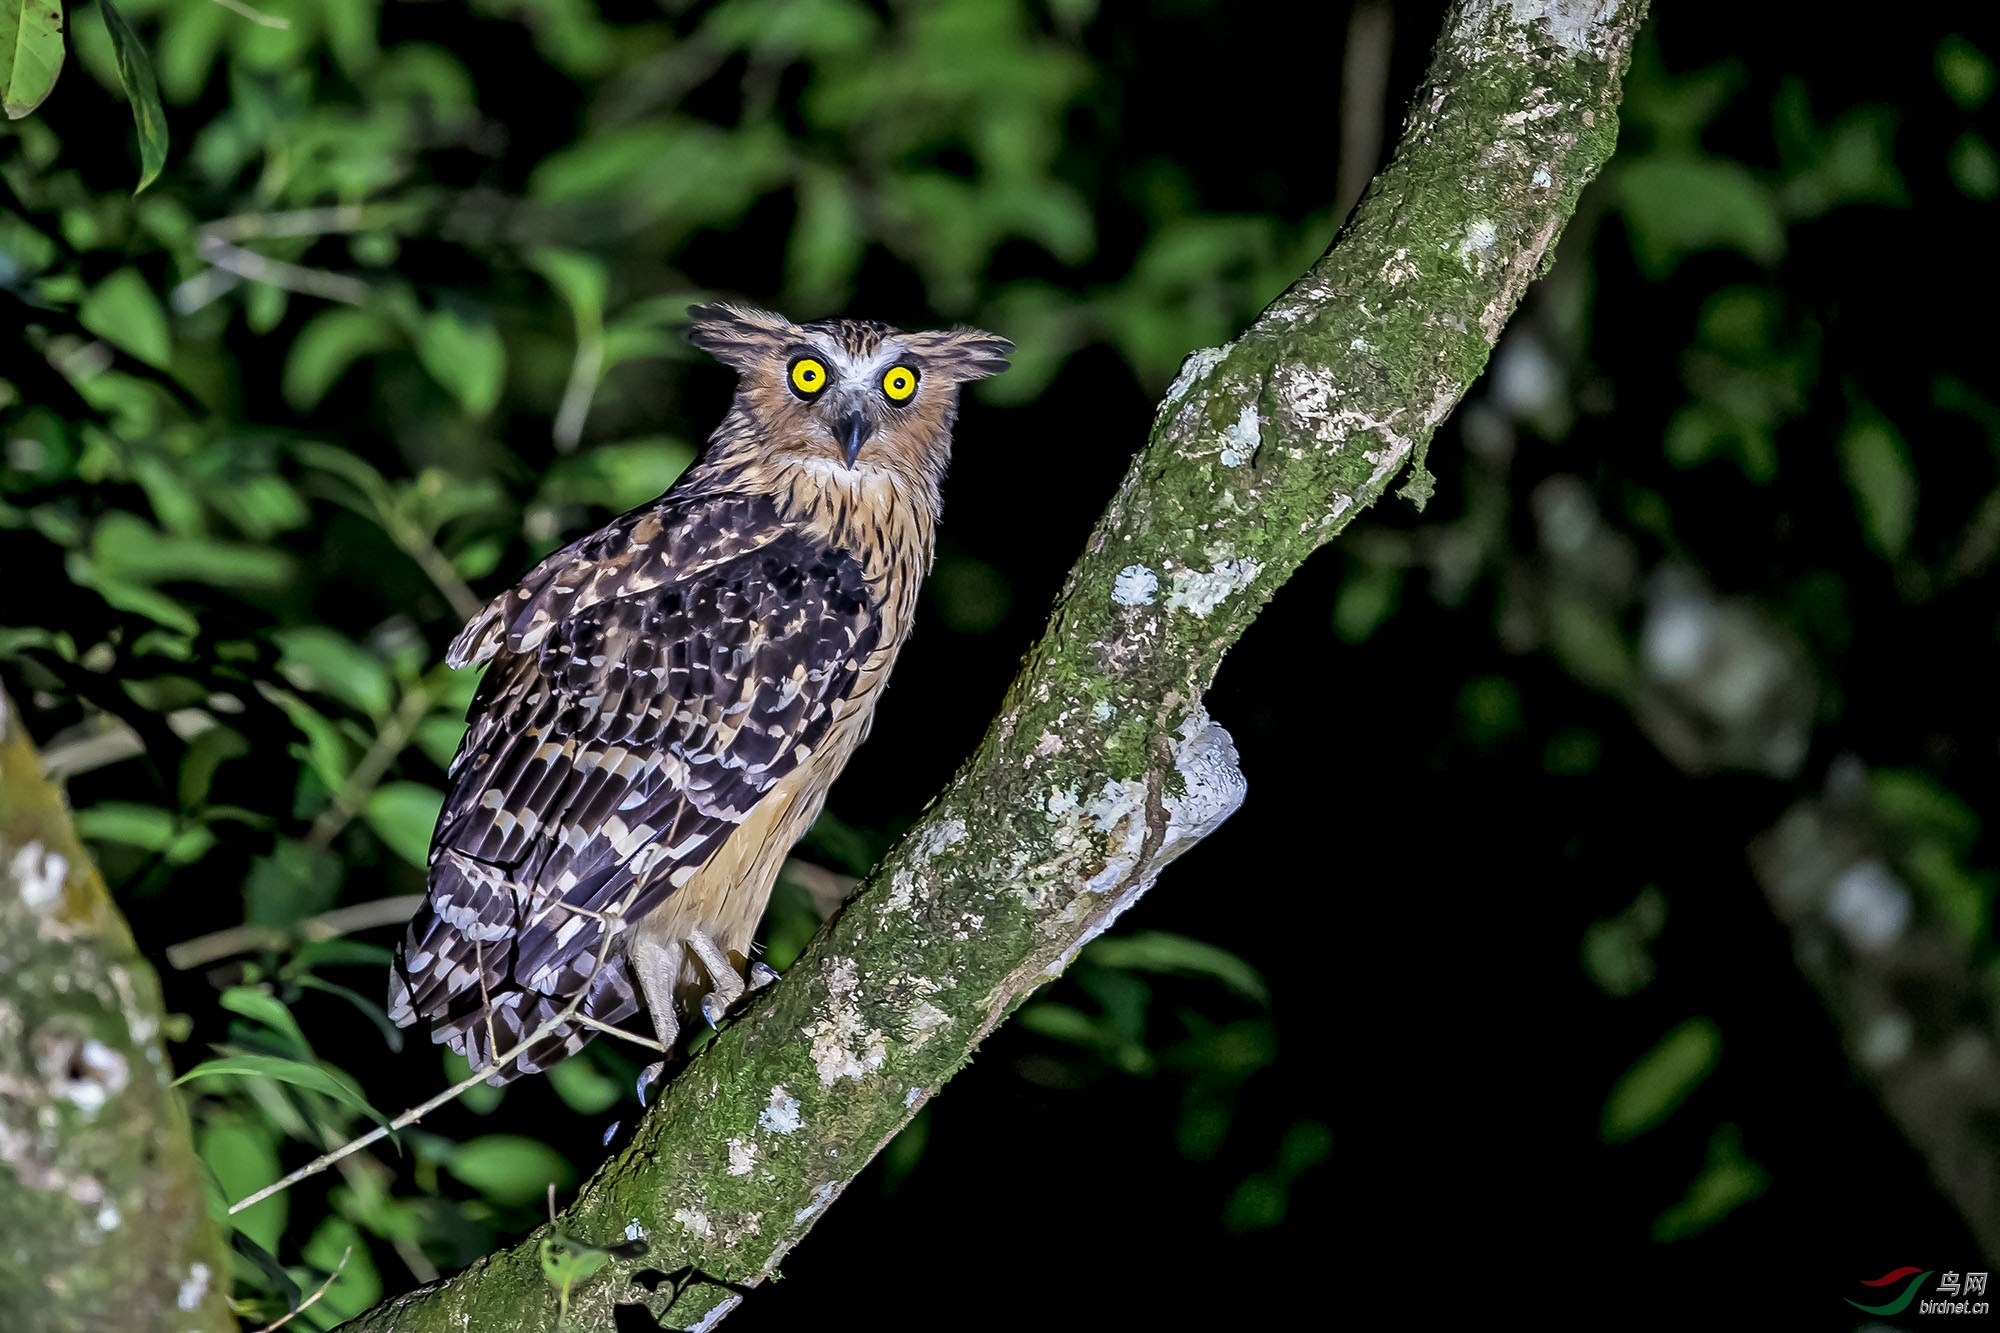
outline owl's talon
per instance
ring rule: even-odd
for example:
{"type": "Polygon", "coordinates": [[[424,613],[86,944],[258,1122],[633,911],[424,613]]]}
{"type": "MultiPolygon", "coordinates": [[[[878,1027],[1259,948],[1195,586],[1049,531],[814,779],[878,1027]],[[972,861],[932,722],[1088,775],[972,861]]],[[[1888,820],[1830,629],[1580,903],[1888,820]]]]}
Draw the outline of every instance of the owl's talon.
{"type": "Polygon", "coordinates": [[[647,1093],[652,1086],[663,1081],[665,1076],[665,1061],[660,1061],[647,1066],[639,1075],[636,1088],[638,1099],[642,1109],[647,1105],[647,1093]]]}
{"type": "Polygon", "coordinates": [[[727,1012],[745,991],[744,977],[737,972],[728,954],[704,931],[697,929],[689,932],[687,946],[707,973],[713,989],[710,997],[718,1001],[717,1015],[727,1012]]]}
{"type": "Polygon", "coordinates": [[[711,1030],[719,1030],[720,1020],[727,1015],[728,1005],[718,994],[712,992],[703,996],[699,1004],[699,1013],[711,1030]]]}
{"type": "Polygon", "coordinates": [[[758,990],[775,983],[779,978],[779,972],[759,960],[750,964],[747,975],[748,987],[752,990],[758,990]]]}

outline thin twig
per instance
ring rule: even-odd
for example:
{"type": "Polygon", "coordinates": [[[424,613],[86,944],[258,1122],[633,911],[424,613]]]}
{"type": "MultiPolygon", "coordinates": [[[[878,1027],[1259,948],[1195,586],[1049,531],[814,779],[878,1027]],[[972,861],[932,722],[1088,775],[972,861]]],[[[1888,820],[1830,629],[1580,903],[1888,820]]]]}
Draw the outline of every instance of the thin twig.
{"type": "Polygon", "coordinates": [[[488,1053],[497,1053],[499,1049],[496,1030],[494,1024],[494,1010],[487,981],[483,952],[483,941],[474,937],[475,965],[482,1003],[482,1014],[488,1042],[488,1053]]]}
{"type": "MultiPolygon", "coordinates": [[[[590,991],[590,983],[604,964],[617,930],[605,929],[591,973],[564,1007],[532,1031],[519,1044],[432,1098],[383,1125],[324,1154],[272,1184],[231,1205],[227,1213],[232,1216],[323,1171],[353,1153],[409,1125],[445,1105],[512,1062],[544,1038],[571,1021],[590,991]]],[[[618,918],[635,895],[628,892],[626,900],[610,913],[592,914],[618,918]]]]}
{"type": "Polygon", "coordinates": [[[272,258],[230,243],[210,234],[197,240],[197,254],[212,265],[244,279],[351,305],[361,305],[368,299],[371,289],[368,284],[348,276],[272,258]]]}
{"type": "Polygon", "coordinates": [[[552,427],[553,444],[558,451],[566,453],[573,451],[579,443],[591,403],[603,372],[605,341],[601,330],[586,333],[580,326],[577,346],[570,375],[552,427]]]}
{"type": "Polygon", "coordinates": [[[222,7],[258,25],[279,30],[290,30],[291,20],[283,17],[265,14],[252,8],[240,0],[214,0],[222,7]]]}
{"type": "Polygon", "coordinates": [[[232,242],[253,239],[289,238],[365,231],[381,225],[393,216],[394,209],[349,204],[290,210],[236,214],[203,224],[200,234],[232,242]]]}
{"type": "MultiPolygon", "coordinates": [[[[144,753],[144,742],[130,724],[110,713],[97,713],[52,737],[42,752],[43,773],[50,778],[70,778],[144,753]]],[[[167,714],[165,720],[170,730],[182,740],[190,740],[217,725],[215,718],[201,708],[182,708],[167,714]]]]}
{"type": "Polygon", "coordinates": [[[460,620],[469,620],[483,608],[485,602],[476,595],[428,534],[413,520],[396,508],[377,499],[375,503],[377,521],[401,550],[418,564],[425,574],[444,596],[460,620]]]}
{"type": "MultiPolygon", "coordinates": [[[[364,304],[373,289],[357,278],[274,259],[243,247],[239,242],[255,239],[291,238],[372,230],[393,218],[394,209],[357,205],[340,206],[235,215],[206,223],[196,231],[197,254],[213,266],[176,285],[169,299],[179,314],[193,313],[232,289],[239,280],[248,280],[354,305],[364,304]]],[[[217,1],[249,17],[256,12],[231,0],[217,1]]]]}
{"type": "Polygon", "coordinates": [[[655,1039],[643,1036],[591,1017],[586,1014],[578,1013],[575,1020],[582,1025],[592,1029],[662,1053],[666,1053],[666,1047],[655,1039]]]}
{"type": "Polygon", "coordinates": [[[347,906],[309,917],[288,930],[247,923],[171,945],[166,950],[167,961],[176,969],[186,971],[226,957],[261,949],[279,949],[294,941],[315,942],[336,938],[366,929],[406,922],[424,901],[424,894],[405,894],[347,906]]]}
{"type": "Polygon", "coordinates": [[[342,1258],[326,1279],[295,1308],[259,1331],[259,1333],[273,1333],[322,1298],[333,1282],[337,1280],[350,1256],[353,1248],[351,1244],[344,1249],[342,1258]]]}

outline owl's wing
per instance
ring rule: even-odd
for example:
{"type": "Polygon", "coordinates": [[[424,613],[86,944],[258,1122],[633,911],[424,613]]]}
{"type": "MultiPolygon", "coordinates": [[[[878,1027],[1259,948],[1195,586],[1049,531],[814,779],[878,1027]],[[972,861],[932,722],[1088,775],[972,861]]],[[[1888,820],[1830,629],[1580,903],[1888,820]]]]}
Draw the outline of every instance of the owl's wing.
{"type": "Polygon", "coordinates": [[[485,1008],[507,1009],[497,1035],[503,1047],[536,1025],[527,1019],[588,987],[591,1016],[611,1022],[636,1008],[621,961],[596,965],[608,909],[634,921],[687,881],[762,797],[821,742],[880,635],[879,611],[858,560],[782,524],[767,500],[725,497],[691,513],[622,520],[536,572],[466,629],[454,651],[495,660],[473,706],[432,850],[429,910],[413,922],[393,989],[398,1022],[432,1015],[447,1039],[462,1036],[483,1054],[485,1008]]]}

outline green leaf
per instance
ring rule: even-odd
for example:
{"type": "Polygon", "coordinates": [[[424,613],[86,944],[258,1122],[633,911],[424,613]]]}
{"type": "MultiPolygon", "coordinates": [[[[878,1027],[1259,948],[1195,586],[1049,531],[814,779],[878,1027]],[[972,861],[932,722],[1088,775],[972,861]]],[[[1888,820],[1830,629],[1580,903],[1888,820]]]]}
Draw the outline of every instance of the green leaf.
{"type": "Polygon", "coordinates": [[[246,536],[258,542],[267,542],[278,533],[303,527],[310,520],[310,512],[303,497],[289,480],[271,473],[247,473],[235,468],[226,478],[216,477],[206,486],[205,497],[211,506],[246,536]]]}
{"type": "Polygon", "coordinates": [[[1769,1186],[1770,1174],[1744,1154],[1736,1125],[1724,1125],[1715,1132],[1708,1145],[1707,1162],[1682,1199],[1661,1213],[1652,1225],[1654,1241],[1674,1241],[1699,1233],[1719,1223],[1736,1208],[1761,1196],[1769,1186]]]}
{"type": "Polygon", "coordinates": [[[651,437],[600,446],[572,456],[555,460],[544,477],[536,502],[550,507],[575,504],[599,506],[622,513],[662,494],[692,461],[695,452],[685,444],[668,437],[651,437]]]}
{"type": "Polygon", "coordinates": [[[97,0],[114,48],[120,80],[133,109],[139,140],[142,171],[135,195],[156,179],[164,165],[168,144],[168,132],[149,54],[110,0],[97,0]]]}
{"type": "MultiPolygon", "coordinates": [[[[247,1196],[277,1179],[282,1171],[270,1129],[243,1116],[226,1114],[207,1117],[198,1139],[199,1155],[212,1171],[224,1197],[224,1205],[247,1196]]],[[[277,1247],[287,1219],[290,1194],[281,1192],[234,1216],[217,1219],[232,1227],[266,1250],[277,1247]]]]}
{"type": "Polygon", "coordinates": [[[287,1040],[301,1058],[310,1058],[311,1048],[290,1010],[271,993],[243,986],[230,986],[223,991],[218,1002],[225,1009],[260,1023],[287,1040]]]}
{"type": "Polygon", "coordinates": [[[1089,946],[1088,958],[1100,966],[1134,971],[1213,978],[1231,991],[1260,1004],[1268,1001],[1268,989],[1257,970],[1233,953],[1194,939],[1164,931],[1142,931],[1131,935],[1101,937],[1089,946]]]}
{"type": "Polygon", "coordinates": [[[1356,561],[1351,563],[1336,599],[1332,617],[1335,635],[1348,645],[1364,642],[1396,610],[1402,587],[1402,570],[1394,566],[1356,561]]]}
{"type": "Polygon", "coordinates": [[[1224,1227],[1233,1232],[1260,1230],[1281,1225],[1287,1212],[1294,1183],[1301,1174],[1325,1160],[1333,1148],[1331,1129],[1319,1121],[1300,1121],[1289,1128],[1280,1144],[1274,1165],[1247,1178],[1226,1203],[1223,1216],[1224,1227]]]}
{"type": "Polygon", "coordinates": [[[339,447],[310,441],[299,441],[291,449],[304,466],[338,479],[352,489],[352,495],[334,494],[337,501],[366,516],[377,517],[395,508],[395,496],[385,478],[370,463],[339,447]]]}
{"type": "Polygon", "coordinates": [[[386,717],[392,706],[392,685],[388,669],[380,658],[328,626],[301,626],[281,630],[275,635],[282,652],[278,668],[294,686],[330,696],[377,720],[386,717]]]}
{"type": "Polygon", "coordinates": [[[1713,1070],[1720,1057],[1720,1035],[1712,1021],[1698,1016],[1676,1027],[1633,1065],[1614,1086],[1602,1113],[1600,1133],[1607,1142],[1617,1143],[1629,1140],[1662,1122],[1700,1085],[1713,1070]]]}
{"type": "Polygon", "coordinates": [[[92,333],[147,364],[164,369],[169,365],[172,353],[172,337],[165,309],[141,273],[135,268],[126,267],[107,276],[85,299],[78,313],[79,322],[92,333]]]}
{"type": "Polygon", "coordinates": [[[2000,191],[2000,157],[1986,140],[1974,131],[1966,130],[1954,143],[1948,154],[1947,167],[1954,184],[1967,197],[1983,202],[1993,199],[2000,191]]]}
{"type": "Polygon", "coordinates": [[[1937,840],[1959,858],[1969,856],[1978,842],[1981,820],[1974,808],[1920,769],[1878,769],[1870,777],[1870,797],[1874,813],[1881,824],[1903,838],[1937,840]]]}
{"type": "Polygon", "coordinates": [[[50,93],[57,80],[64,58],[62,0],[0,0],[0,105],[9,119],[20,119],[32,113],[50,93]]]}
{"type": "Polygon", "coordinates": [[[1627,119],[1634,130],[1648,130],[1660,149],[1694,149],[1704,129],[1724,110],[1747,81],[1747,72],[1737,60],[1722,61],[1680,74],[1671,73],[1666,68],[1657,42],[1648,28],[1636,44],[1626,86],[1626,105],[1620,108],[1621,119],[1627,119]]]}
{"type": "Polygon", "coordinates": [[[1974,947],[1985,937],[1985,923],[1995,896],[1994,875],[1971,875],[1941,842],[1921,842],[1905,851],[1900,861],[1928,907],[1965,943],[1974,947]]]}
{"type": "Polygon", "coordinates": [[[174,599],[155,591],[103,574],[83,552],[72,552],[65,562],[65,569],[72,581],[79,586],[95,589],[112,607],[148,617],[161,625],[191,638],[201,633],[199,622],[174,599]]]}
{"type": "Polygon", "coordinates": [[[1778,196],[1788,217],[1796,219],[1814,217],[1839,205],[1870,203],[1901,205],[1908,203],[1907,191],[1894,164],[1892,146],[1896,114],[1889,108],[1871,105],[1855,108],[1823,128],[1814,123],[1804,82],[1790,78],[1782,84],[1773,106],[1780,165],[1778,196]]]}
{"type": "Polygon", "coordinates": [[[460,716],[438,714],[426,718],[416,729],[413,736],[413,743],[421,752],[441,769],[449,766],[468,728],[460,716]]]}
{"type": "Polygon", "coordinates": [[[1636,258],[1644,274],[1656,282],[1669,277],[1684,256],[1707,249],[1734,249],[1765,265],[1776,261],[1785,251],[1785,234],[1774,193],[1735,161],[1691,154],[1663,154],[1627,160],[1615,171],[1617,204],[1626,219],[1636,258]]]}
{"type": "Polygon", "coordinates": [[[1617,695],[1631,690],[1638,672],[1630,647],[1613,617],[1594,602],[1573,594],[1554,597],[1549,608],[1549,637],[1551,650],[1569,672],[1585,684],[1617,695]]]}
{"type": "Polygon", "coordinates": [[[1012,586],[1006,575],[990,564],[958,552],[947,552],[934,567],[927,589],[936,617],[955,632],[968,635],[989,634],[1000,627],[1012,606],[1012,586]]]}
{"type": "Polygon", "coordinates": [[[420,869],[427,865],[432,834],[436,827],[443,800],[442,793],[424,784],[402,781],[385,784],[371,795],[364,809],[364,816],[369,825],[389,848],[420,869]]]}
{"type": "MultiPolygon", "coordinates": [[[[230,1236],[230,1248],[234,1255],[248,1263],[233,1265],[234,1275],[256,1289],[276,1297],[286,1309],[297,1309],[303,1297],[296,1281],[271,1252],[243,1230],[251,1218],[267,1211],[269,1205],[286,1199],[283,1193],[266,1199],[243,1214],[233,1217],[227,1214],[228,1203],[218,1185],[211,1193],[209,1212],[212,1219],[226,1232],[233,1228],[235,1233],[230,1236]]],[[[229,1193],[231,1198],[251,1193],[257,1186],[229,1193]]]]}
{"type": "Polygon", "coordinates": [[[161,808],[128,802],[106,801],[76,813],[75,822],[78,832],[87,838],[124,844],[162,855],[172,864],[189,864],[201,858],[215,843],[215,836],[199,824],[185,824],[171,812],[161,808]]]}
{"type": "Polygon", "coordinates": [[[499,334],[489,322],[466,320],[451,310],[440,309],[424,319],[417,336],[417,353],[425,368],[437,382],[451,392],[467,415],[485,417],[497,404],[505,381],[506,353],[499,334]]]}
{"type": "Polygon", "coordinates": [[[382,1296],[383,1284],[365,1240],[354,1224],[341,1217],[328,1217],[321,1222],[300,1253],[304,1261],[324,1273],[338,1273],[326,1291],[322,1304],[338,1319],[353,1318],[373,1306],[382,1296]]]}
{"type": "Polygon", "coordinates": [[[244,303],[246,323],[252,333],[261,336],[277,326],[282,320],[289,304],[289,293],[286,289],[266,283],[252,283],[244,295],[244,303]]]}
{"type": "Polygon", "coordinates": [[[156,851],[162,849],[171,839],[175,820],[172,813],[161,808],[126,802],[103,802],[98,805],[77,811],[73,820],[83,837],[123,843],[156,851]]]}
{"type": "Polygon", "coordinates": [[[299,949],[281,970],[280,976],[307,984],[307,974],[322,968],[345,966],[378,969],[389,967],[394,952],[386,946],[347,938],[336,938],[310,942],[299,949]]]}
{"type": "Polygon", "coordinates": [[[1665,896],[1657,887],[1649,885],[1619,914],[1592,922],[1585,930],[1582,947],[1582,965],[1593,981],[1608,994],[1621,997],[1635,994],[1651,983],[1658,970],[1650,947],[1665,925],[1667,906],[1665,896]]]}
{"type": "Polygon", "coordinates": [[[546,1071],[550,1084],[571,1109],[583,1115],[596,1115],[616,1104],[625,1094],[625,1087],[606,1075],[586,1057],[579,1055],[561,1061],[546,1071]]]}
{"type": "Polygon", "coordinates": [[[862,210],[844,173],[827,170],[807,170],[797,184],[798,212],[786,258],[787,285],[807,302],[832,304],[847,294],[864,257],[868,240],[862,210]]]}
{"type": "Polygon", "coordinates": [[[551,1181],[560,1189],[574,1177],[569,1161],[552,1147],[526,1136],[498,1134],[478,1137],[459,1145],[445,1163],[455,1177],[499,1204],[524,1205],[541,1199],[551,1181]]]}
{"type": "Polygon", "coordinates": [[[250,754],[250,742],[233,728],[218,724],[200,732],[190,742],[179,773],[178,796],[183,809],[193,812],[208,800],[216,771],[227,760],[250,754]]]}
{"type": "Polygon", "coordinates": [[[348,743],[334,724],[296,695],[288,691],[274,690],[267,695],[307,737],[307,745],[293,749],[304,755],[309,770],[329,792],[339,791],[348,773],[353,758],[348,743]]]}
{"type": "MultiPolygon", "coordinates": [[[[339,997],[355,1007],[374,1024],[382,1035],[386,1046],[393,1052],[400,1052],[403,1045],[403,1033],[388,1016],[381,1004],[345,986],[330,982],[309,974],[302,974],[295,978],[299,987],[317,990],[339,997]]],[[[383,958],[380,965],[387,965],[389,958],[383,958]]]]}
{"type": "Polygon", "coordinates": [[[107,513],[91,534],[91,557],[104,578],[137,586],[174,581],[198,582],[220,587],[275,590],[290,586],[297,569],[290,555],[265,546],[165,535],[134,514],[116,510],[107,513]]]}
{"type": "Polygon", "coordinates": [[[361,1113],[381,1124],[388,1124],[387,1119],[374,1109],[359,1090],[345,1079],[316,1064],[264,1055],[242,1053],[215,1058],[201,1063],[175,1080],[176,1087],[200,1078],[264,1078],[302,1088],[325,1095],[341,1105],[361,1113]]]}
{"type": "Polygon", "coordinates": [[[576,1241],[572,1238],[558,1234],[544,1237],[539,1246],[539,1259],[545,1279],[550,1285],[564,1289],[566,1295],[569,1287],[592,1276],[604,1266],[610,1256],[605,1250],[576,1241]]]}
{"type": "Polygon", "coordinates": [[[393,348],[399,342],[393,328],[377,314],[366,310],[344,308],[320,312],[302,329],[292,343],[282,375],[282,393],[289,405],[302,412],[313,410],[356,360],[393,348]]]}
{"type": "Polygon", "coordinates": [[[1481,675],[1470,678],[1458,693],[1457,708],[1461,728],[1469,741],[1483,749],[1498,745],[1521,730],[1524,724],[1523,706],[1518,686],[1506,676],[1481,675]]]}
{"type": "Polygon", "coordinates": [[[1023,1007],[1016,1016],[1016,1023],[1025,1030],[1050,1038],[1091,1049],[1105,1047],[1110,1039],[1097,1020],[1073,1006],[1051,1001],[1039,1001],[1023,1007]]]}
{"type": "Polygon", "coordinates": [[[551,249],[541,249],[532,254],[531,263],[562,296],[572,311],[580,339],[601,330],[608,292],[608,274],[602,262],[589,255],[551,249]]]}
{"type": "Polygon", "coordinates": [[[1951,34],[1941,40],[1936,53],[1936,71],[1940,84],[1955,103],[1965,110],[1976,110],[1992,96],[1996,82],[1995,68],[1991,58],[1960,34],[1951,34]]]}
{"type": "MultiPolygon", "coordinates": [[[[459,1104],[472,1113],[483,1116],[492,1113],[504,1098],[506,1091],[505,1086],[497,1087],[482,1081],[471,1086],[459,1096],[459,1104]]],[[[445,1048],[441,1053],[445,1080],[448,1085],[455,1086],[463,1082],[472,1072],[469,1063],[462,1055],[445,1048]]]]}
{"type": "Polygon", "coordinates": [[[1913,531],[1918,482],[1899,432],[1884,416],[1864,406],[1857,408],[1840,443],[1842,468],[1855,499],[1857,512],[1871,548],[1892,560],[1905,554],[1913,531]]]}

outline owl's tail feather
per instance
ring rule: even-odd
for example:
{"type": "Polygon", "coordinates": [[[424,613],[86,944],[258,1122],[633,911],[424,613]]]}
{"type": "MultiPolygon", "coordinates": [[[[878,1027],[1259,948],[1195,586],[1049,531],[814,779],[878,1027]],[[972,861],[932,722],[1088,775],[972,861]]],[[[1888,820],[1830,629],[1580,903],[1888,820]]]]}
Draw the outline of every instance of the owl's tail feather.
{"type": "MultiPolygon", "coordinates": [[[[595,955],[544,979],[553,994],[523,987],[515,977],[511,895],[502,884],[472,884],[461,881],[440,912],[436,891],[412,921],[391,973],[388,1014],[399,1026],[412,1026],[420,1017],[432,1020],[432,1041],[448,1045],[477,1070],[514,1048],[544,1024],[561,1014],[581,988],[584,997],[576,1012],[602,1023],[615,1024],[637,1012],[640,1003],[624,960],[613,953],[595,968],[595,955]]],[[[523,1074],[539,1072],[582,1048],[596,1032],[573,1015],[487,1079],[497,1087],[523,1074]]]]}
{"type": "MultiPolygon", "coordinates": [[[[435,1022],[431,1037],[463,1055],[474,1069],[483,1068],[495,1058],[519,1045],[526,1037],[568,1007],[570,998],[516,989],[493,997],[491,1007],[477,1006],[469,1013],[435,1022]],[[489,1031],[499,1050],[489,1045],[489,1031]]],[[[597,1033],[572,1016],[487,1080],[498,1087],[521,1075],[537,1073],[581,1050],[597,1033]]],[[[595,977],[578,1012],[600,1022],[614,1024],[638,1011],[638,1001],[623,959],[611,957],[595,977]]]]}

